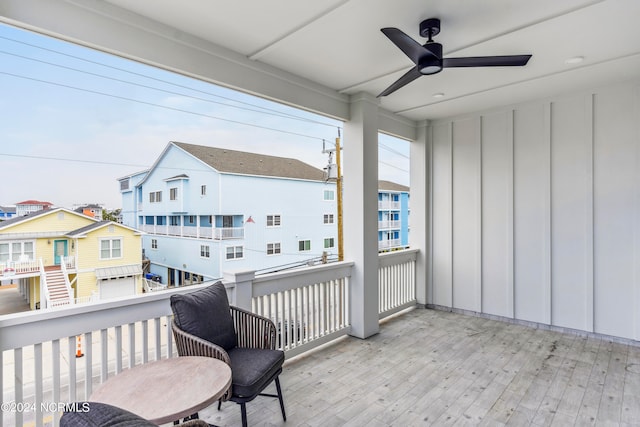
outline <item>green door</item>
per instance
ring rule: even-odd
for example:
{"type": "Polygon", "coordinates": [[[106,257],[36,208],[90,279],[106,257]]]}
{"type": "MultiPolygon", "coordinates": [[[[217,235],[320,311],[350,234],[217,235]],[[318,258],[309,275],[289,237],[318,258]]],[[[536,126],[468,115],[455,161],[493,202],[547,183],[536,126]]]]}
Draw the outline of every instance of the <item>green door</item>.
{"type": "Polygon", "coordinates": [[[54,240],[54,265],[60,265],[61,263],[61,257],[66,256],[68,255],[67,250],[67,244],[68,244],[67,240],[54,240]]]}

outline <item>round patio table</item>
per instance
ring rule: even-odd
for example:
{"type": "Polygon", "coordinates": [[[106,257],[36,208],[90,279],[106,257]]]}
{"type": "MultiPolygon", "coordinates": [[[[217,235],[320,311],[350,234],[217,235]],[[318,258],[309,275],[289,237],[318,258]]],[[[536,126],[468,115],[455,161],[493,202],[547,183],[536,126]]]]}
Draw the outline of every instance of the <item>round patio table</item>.
{"type": "Polygon", "coordinates": [[[187,417],[207,407],[219,399],[231,385],[231,368],[226,364],[216,358],[192,356],[186,356],[155,361],[124,370],[101,384],[90,397],[90,401],[105,403],[127,410],[157,424],[163,424],[187,417]]]}

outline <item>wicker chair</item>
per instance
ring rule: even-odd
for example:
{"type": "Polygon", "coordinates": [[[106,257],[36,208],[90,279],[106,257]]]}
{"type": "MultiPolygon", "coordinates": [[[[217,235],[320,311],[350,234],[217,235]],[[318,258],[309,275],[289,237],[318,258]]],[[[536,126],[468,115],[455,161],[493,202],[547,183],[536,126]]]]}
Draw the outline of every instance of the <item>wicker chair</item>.
{"type": "Polygon", "coordinates": [[[242,426],[247,427],[246,403],[260,396],[278,397],[283,418],[286,422],[286,415],[279,378],[284,360],[284,352],[276,349],[276,327],[271,320],[242,309],[229,306],[225,287],[221,282],[188,294],[176,294],[171,296],[171,306],[174,316],[172,323],[172,329],[179,356],[200,356],[213,357],[223,361],[231,367],[232,375],[232,387],[220,398],[218,409],[223,401],[232,400],[241,406],[242,426]],[[262,392],[271,382],[275,382],[277,395],[262,392]]]}

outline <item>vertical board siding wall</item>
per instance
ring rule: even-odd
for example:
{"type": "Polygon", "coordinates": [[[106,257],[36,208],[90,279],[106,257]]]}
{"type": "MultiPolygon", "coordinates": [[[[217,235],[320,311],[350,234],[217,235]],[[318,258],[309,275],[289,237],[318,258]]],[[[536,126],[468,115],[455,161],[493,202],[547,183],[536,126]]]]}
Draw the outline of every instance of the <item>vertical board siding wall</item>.
{"type": "Polygon", "coordinates": [[[622,86],[517,106],[509,110],[478,114],[470,118],[437,121],[431,124],[432,235],[431,240],[431,304],[631,339],[640,340],[640,265],[637,261],[640,248],[640,91],[635,83],[622,86]]]}

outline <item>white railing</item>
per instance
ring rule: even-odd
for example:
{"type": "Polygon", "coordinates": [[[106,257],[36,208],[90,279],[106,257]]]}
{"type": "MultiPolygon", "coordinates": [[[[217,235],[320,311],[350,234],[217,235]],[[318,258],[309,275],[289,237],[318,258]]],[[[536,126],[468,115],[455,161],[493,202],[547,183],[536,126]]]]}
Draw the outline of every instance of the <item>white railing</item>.
{"type": "Polygon", "coordinates": [[[163,235],[167,235],[183,237],[220,240],[233,239],[240,239],[244,238],[244,227],[216,228],[203,226],[199,227],[195,226],[177,226],[155,225],[141,225],[140,229],[148,234],[163,235]]]}
{"type": "Polygon", "coordinates": [[[177,236],[182,236],[182,228],[181,226],[171,225],[167,227],[167,233],[168,235],[177,236]]]}
{"type": "Polygon", "coordinates": [[[379,229],[400,228],[401,226],[401,221],[397,220],[382,220],[378,222],[378,227],[379,229]]]}
{"type": "Polygon", "coordinates": [[[61,258],[61,264],[65,266],[63,267],[68,270],[72,270],[76,269],[77,261],[75,256],[65,256],[61,258]]]}
{"type": "Polygon", "coordinates": [[[378,209],[382,210],[387,209],[394,210],[398,210],[402,207],[399,201],[382,200],[383,201],[378,201],[378,209]]]}
{"type": "Polygon", "coordinates": [[[378,281],[379,293],[379,313],[381,319],[409,307],[414,306],[416,302],[416,277],[415,266],[418,250],[416,249],[407,249],[409,250],[394,251],[379,255],[378,281]]]}
{"type": "Polygon", "coordinates": [[[198,237],[198,231],[199,227],[193,226],[184,226],[182,229],[182,236],[187,237],[191,237],[193,238],[198,237]]]}
{"type": "Polygon", "coordinates": [[[16,275],[26,274],[30,274],[39,272],[39,259],[28,259],[30,260],[14,261],[6,261],[0,263],[0,276],[8,277],[16,275]]]}
{"type": "Polygon", "coordinates": [[[149,280],[145,278],[143,278],[143,288],[145,292],[153,292],[167,289],[168,284],[164,284],[156,282],[152,280],[149,280]]]}
{"type": "Polygon", "coordinates": [[[213,238],[213,228],[211,227],[199,227],[199,236],[200,238],[211,239],[213,238]]]}
{"type": "Polygon", "coordinates": [[[99,295],[98,295],[97,291],[92,291],[91,295],[88,296],[78,297],[74,299],[76,305],[77,304],[85,304],[94,303],[100,301],[99,295]]]}
{"type": "Polygon", "coordinates": [[[67,304],[75,304],[74,292],[72,288],[70,283],[67,269],[71,264],[71,266],[75,265],[75,257],[62,257],[60,266],[61,270],[63,276],[68,297],[69,300],[67,304]]]}
{"type": "MultiPolygon", "coordinates": [[[[126,368],[163,358],[174,357],[176,353],[170,328],[170,296],[177,293],[187,293],[209,286],[209,283],[168,289],[164,291],[75,305],[55,310],[40,310],[0,316],[0,384],[4,385],[0,397],[0,404],[18,402],[37,410],[26,412],[3,412],[0,418],[0,426],[21,426],[29,422],[38,427],[47,424],[58,425],[58,415],[52,407],[56,404],[88,399],[96,386],[126,368]]],[[[226,284],[231,303],[271,318],[280,329],[279,342],[289,358],[350,333],[350,280],[353,262],[337,262],[313,267],[257,276],[240,273],[234,274],[235,280],[226,284]]],[[[415,300],[415,262],[417,249],[381,255],[379,259],[380,295],[383,316],[410,306],[415,300]]]]}
{"type": "Polygon", "coordinates": [[[44,309],[48,307],[48,304],[51,299],[50,298],[44,266],[42,259],[39,259],[40,284],[40,296],[41,294],[40,303],[40,309],[44,309]]]}
{"type": "MultiPolygon", "coordinates": [[[[251,307],[252,311],[273,320],[279,332],[278,343],[287,353],[287,357],[291,357],[347,334],[350,330],[349,297],[349,280],[353,263],[349,262],[340,262],[285,272],[260,275],[253,280],[251,307]]],[[[236,289],[241,292],[243,283],[239,283],[236,289]]]]}
{"type": "Polygon", "coordinates": [[[234,239],[240,239],[244,238],[244,227],[234,227],[230,228],[213,228],[213,238],[217,240],[234,239]]]}
{"type": "Polygon", "coordinates": [[[401,240],[399,239],[390,239],[388,240],[380,240],[378,243],[378,248],[381,249],[387,249],[395,247],[400,247],[401,245],[401,240]]]}

